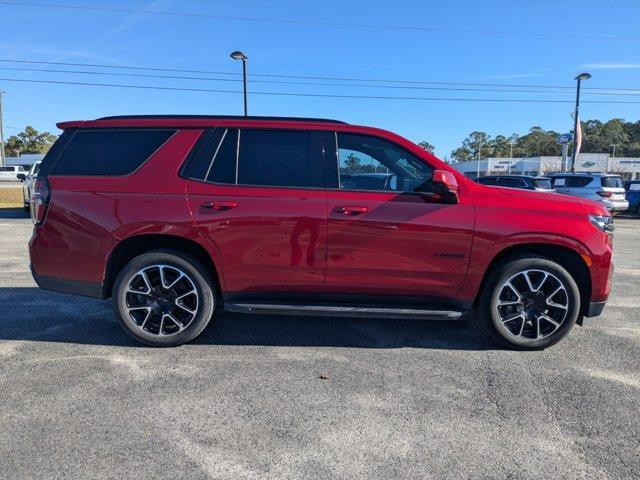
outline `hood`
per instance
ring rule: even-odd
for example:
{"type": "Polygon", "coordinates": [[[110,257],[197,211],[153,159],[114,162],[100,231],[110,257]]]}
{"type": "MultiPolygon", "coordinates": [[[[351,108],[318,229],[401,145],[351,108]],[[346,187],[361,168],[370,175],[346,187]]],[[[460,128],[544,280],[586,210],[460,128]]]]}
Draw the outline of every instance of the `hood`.
{"type": "Polygon", "coordinates": [[[559,193],[541,192],[537,192],[533,190],[522,190],[515,188],[494,187],[485,185],[475,184],[483,190],[478,189],[476,195],[490,192],[494,194],[499,193],[505,196],[504,200],[507,204],[515,207],[534,202],[540,207],[543,208],[548,205],[549,210],[556,210],[563,207],[572,209],[579,205],[587,214],[600,215],[609,215],[608,210],[600,203],[595,201],[569,195],[563,195],[559,193]]]}

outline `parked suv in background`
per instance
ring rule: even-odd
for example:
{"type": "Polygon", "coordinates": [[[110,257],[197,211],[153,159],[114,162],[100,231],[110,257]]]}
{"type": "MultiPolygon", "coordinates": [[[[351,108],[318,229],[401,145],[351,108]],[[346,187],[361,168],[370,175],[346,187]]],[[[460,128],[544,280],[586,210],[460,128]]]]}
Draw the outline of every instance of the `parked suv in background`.
{"type": "Polygon", "coordinates": [[[41,288],[102,298],[111,297],[124,329],[140,342],[158,346],[178,345],[196,338],[211,320],[217,303],[233,312],[454,320],[475,309],[493,338],[517,349],[540,349],[558,342],[584,317],[600,315],[611,289],[612,219],[603,205],[583,199],[478,185],[414,144],[388,131],[330,120],[256,117],[202,116],[126,116],[60,123],[63,133],[43,160],[31,199],[34,229],[29,248],[33,275],[41,288]],[[369,186],[345,180],[364,173],[385,173],[395,177],[369,186]]]}
{"type": "Polygon", "coordinates": [[[640,180],[636,180],[634,181],[628,181],[624,182],[624,186],[626,193],[626,198],[629,203],[628,210],[635,213],[640,217],[640,180]]]}
{"type": "Polygon", "coordinates": [[[23,195],[24,207],[25,211],[30,211],[30,202],[31,192],[33,188],[40,166],[41,162],[35,162],[31,167],[28,173],[20,175],[23,182],[23,195]]]}
{"type": "Polygon", "coordinates": [[[610,211],[615,212],[627,210],[628,206],[628,202],[625,198],[625,190],[620,176],[600,173],[561,173],[551,175],[552,183],[557,193],[580,197],[600,202],[610,211]]]}
{"type": "Polygon", "coordinates": [[[523,189],[549,193],[554,193],[555,191],[551,184],[550,178],[542,176],[506,175],[494,175],[477,178],[476,182],[484,185],[523,189]]]}
{"type": "Polygon", "coordinates": [[[0,166],[0,181],[10,181],[14,182],[21,181],[19,175],[27,173],[23,166],[0,166]]]}

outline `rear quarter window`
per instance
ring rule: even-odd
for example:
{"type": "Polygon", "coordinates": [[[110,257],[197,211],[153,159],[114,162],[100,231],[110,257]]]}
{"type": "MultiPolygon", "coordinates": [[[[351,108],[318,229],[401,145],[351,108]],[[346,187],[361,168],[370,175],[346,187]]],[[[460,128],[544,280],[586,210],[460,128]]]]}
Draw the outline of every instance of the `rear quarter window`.
{"type": "Polygon", "coordinates": [[[533,179],[532,181],[535,188],[546,189],[550,189],[552,188],[551,181],[548,179],[533,179]]]}
{"type": "Polygon", "coordinates": [[[613,176],[609,176],[607,177],[601,177],[601,185],[602,187],[611,188],[622,188],[622,182],[621,177],[613,176]]]}
{"type": "Polygon", "coordinates": [[[91,130],[77,130],[60,154],[51,171],[51,175],[79,175],[120,176],[130,174],[138,168],[174,134],[176,130],[158,129],[91,129],[91,130]]]}

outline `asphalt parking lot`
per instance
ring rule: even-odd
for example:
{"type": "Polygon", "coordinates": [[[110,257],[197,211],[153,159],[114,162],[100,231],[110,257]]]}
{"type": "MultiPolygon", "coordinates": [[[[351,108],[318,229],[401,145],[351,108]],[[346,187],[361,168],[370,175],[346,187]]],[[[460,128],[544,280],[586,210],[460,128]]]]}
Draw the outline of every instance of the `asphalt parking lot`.
{"type": "Polygon", "coordinates": [[[223,314],[195,343],[169,350],[141,347],[123,333],[108,302],[39,291],[29,275],[27,247],[32,225],[20,212],[0,212],[0,478],[169,478],[173,479],[306,478],[639,478],[640,467],[640,218],[616,218],[614,290],[603,316],[578,327],[560,344],[544,352],[512,352],[495,348],[472,320],[454,324],[415,321],[278,317],[223,314]]]}

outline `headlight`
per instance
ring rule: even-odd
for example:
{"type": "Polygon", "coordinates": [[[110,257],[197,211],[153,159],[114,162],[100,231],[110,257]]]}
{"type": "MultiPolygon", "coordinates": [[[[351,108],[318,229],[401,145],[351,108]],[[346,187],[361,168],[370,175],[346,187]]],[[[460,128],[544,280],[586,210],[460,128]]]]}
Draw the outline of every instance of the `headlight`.
{"type": "Polygon", "coordinates": [[[614,231],[613,218],[612,216],[593,215],[589,215],[589,220],[591,224],[600,230],[606,233],[613,234],[614,231]]]}

